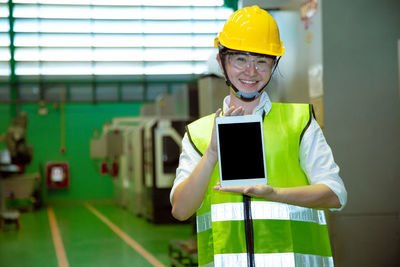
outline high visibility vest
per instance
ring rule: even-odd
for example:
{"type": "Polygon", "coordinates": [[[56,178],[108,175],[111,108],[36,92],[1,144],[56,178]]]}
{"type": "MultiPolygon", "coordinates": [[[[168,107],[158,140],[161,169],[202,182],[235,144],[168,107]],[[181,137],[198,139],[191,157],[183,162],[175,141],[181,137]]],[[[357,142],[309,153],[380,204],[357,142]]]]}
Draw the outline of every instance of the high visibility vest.
{"type": "MultiPolygon", "coordinates": [[[[333,261],[324,211],[276,202],[269,201],[259,198],[251,198],[240,194],[213,190],[213,186],[219,181],[219,171],[217,163],[211,176],[207,191],[202,204],[196,214],[199,266],[293,266],[333,266],[333,261]]],[[[311,122],[312,114],[312,108],[306,104],[295,104],[273,103],[270,111],[264,118],[263,126],[267,168],[268,184],[274,187],[291,187],[309,185],[308,180],[299,163],[299,146],[303,134],[311,122]]],[[[196,121],[187,126],[188,137],[195,149],[202,155],[210,142],[215,114],[211,114],[196,121]]]]}

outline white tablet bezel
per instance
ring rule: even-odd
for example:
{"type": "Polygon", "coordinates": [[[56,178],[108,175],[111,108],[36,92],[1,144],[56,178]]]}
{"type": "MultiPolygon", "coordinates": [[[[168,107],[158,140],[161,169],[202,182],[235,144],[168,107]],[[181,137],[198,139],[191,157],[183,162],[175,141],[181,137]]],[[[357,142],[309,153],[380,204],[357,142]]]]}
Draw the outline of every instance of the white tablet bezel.
{"type": "MultiPolygon", "coordinates": [[[[219,172],[220,179],[220,183],[222,187],[236,186],[249,186],[263,184],[267,184],[267,172],[264,142],[263,125],[262,117],[259,115],[245,115],[241,116],[220,116],[216,118],[216,131],[217,141],[219,172]],[[219,125],[221,124],[246,123],[250,122],[255,122],[259,123],[260,127],[261,134],[262,154],[264,170],[264,177],[260,178],[250,178],[230,180],[223,180],[222,174],[221,161],[220,144],[220,140],[219,125]]],[[[243,156],[242,154],[238,156],[243,156]]]]}

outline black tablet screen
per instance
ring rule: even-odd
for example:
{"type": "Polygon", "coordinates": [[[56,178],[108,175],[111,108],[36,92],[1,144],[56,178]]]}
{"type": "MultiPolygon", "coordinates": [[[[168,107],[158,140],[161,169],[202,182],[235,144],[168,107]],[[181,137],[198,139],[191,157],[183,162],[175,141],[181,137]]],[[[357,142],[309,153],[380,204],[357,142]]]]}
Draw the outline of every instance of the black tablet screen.
{"type": "Polygon", "coordinates": [[[250,122],[246,123],[219,124],[218,127],[219,135],[221,170],[223,180],[228,180],[257,178],[261,178],[265,177],[264,168],[261,134],[262,129],[260,123],[256,122],[250,122]]]}

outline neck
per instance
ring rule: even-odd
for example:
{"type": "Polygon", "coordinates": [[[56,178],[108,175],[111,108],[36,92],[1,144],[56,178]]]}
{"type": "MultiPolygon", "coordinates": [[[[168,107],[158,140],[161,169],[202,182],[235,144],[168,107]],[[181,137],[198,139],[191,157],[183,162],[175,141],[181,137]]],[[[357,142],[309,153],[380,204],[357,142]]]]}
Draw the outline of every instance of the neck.
{"type": "Polygon", "coordinates": [[[244,108],[245,112],[245,115],[249,115],[252,114],[254,109],[258,106],[260,101],[261,95],[252,101],[244,101],[237,97],[232,91],[232,89],[231,88],[230,97],[230,102],[229,107],[233,107],[232,106],[236,107],[240,107],[244,108]]]}

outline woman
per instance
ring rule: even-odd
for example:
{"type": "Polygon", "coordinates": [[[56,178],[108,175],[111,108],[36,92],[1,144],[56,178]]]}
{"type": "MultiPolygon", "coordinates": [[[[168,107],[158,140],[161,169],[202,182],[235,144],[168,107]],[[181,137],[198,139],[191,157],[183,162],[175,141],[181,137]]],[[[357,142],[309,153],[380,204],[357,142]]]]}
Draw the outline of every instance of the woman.
{"type": "MultiPolygon", "coordinates": [[[[284,51],[275,20],[265,11],[256,6],[241,9],[232,14],[226,23],[222,31],[215,40],[215,45],[219,50],[217,59],[230,90],[230,95],[225,98],[222,110],[189,124],[182,143],[182,151],[175,181],[171,192],[172,214],[176,219],[185,220],[196,212],[199,266],[333,266],[333,262],[323,209],[339,210],[343,208],[347,200],[347,194],[331,151],[313,115],[311,107],[306,104],[293,104],[271,103],[265,89],[284,51]],[[219,177],[215,128],[215,116],[223,116],[238,116],[250,114],[258,114],[263,117],[268,180],[268,185],[222,188],[219,183],[219,177]]],[[[236,155],[240,157],[249,157],[252,155],[236,155]]]]}

